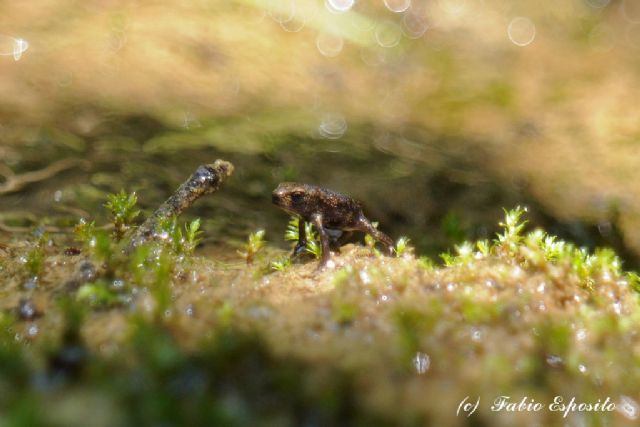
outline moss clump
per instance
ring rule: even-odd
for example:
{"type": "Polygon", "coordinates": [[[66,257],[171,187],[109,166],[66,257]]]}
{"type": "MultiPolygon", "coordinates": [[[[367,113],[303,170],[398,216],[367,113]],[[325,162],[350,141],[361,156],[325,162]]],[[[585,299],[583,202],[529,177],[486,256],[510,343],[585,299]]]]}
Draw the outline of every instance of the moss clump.
{"type": "MultiPolygon", "coordinates": [[[[174,217],[158,231],[167,237],[139,246],[131,253],[122,252],[126,242],[93,225],[81,224],[77,233],[84,243],[81,256],[56,255],[58,243],[46,243],[44,283],[57,283],[56,274],[76,275],[90,264],[95,268],[79,286],[40,286],[28,292],[45,301],[44,316],[26,323],[13,320],[13,306],[6,306],[2,358],[12,358],[16,373],[0,373],[1,380],[17,392],[2,404],[12,416],[23,417],[26,404],[46,409],[60,401],[33,389],[33,378],[58,378],[63,371],[58,390],[74,405],[73,420],[83,419],[88,400],[122,424],[193,423],[200,421],[233,425],[298,425],[302,422],[367,425],[382,418],[385,425],[455,425],[461,421],[455,414],[460,397],[473,394],[490,403],[498,395],[531,396],[547,404],[557,395],[584,401],[610,398],[616,402],[635,402],[640,376],[640,338],[636,332],[640,319],[637,274],[625,272],[616,254],[604,248],[590,252],[538,229],[527,231],[524,208],[507,211],[496,239],[459,243],[440,266],[428,258],[417,258],[407,240],[397,242],[398,257],[380,256],[371,246],[347,245],[333,257],[336,267],[317,272],[315,262],[292,264],[288,254],[277,260],[265,255],[263,262],[279,272],[260,276],[247,263],[222,263],[188,253],[198,226],[179,226],[174,217]],[[45,303],[70,296],[74,306],[82,305],[82,320],[73,321],[73,335],[59,326],[67,308],[45,303]]],[[[627,414],[589,413],[588,422],[617,425],[627,414]]],[[[505,422],[485,404],[474,416],[477,422],[493,424],[505,422]]],[[[9,257],[0,277],[11,285],[14,268],[9,257]]],[[[248,241],[254,254],[265,248],[261,234],[248,241]]],[[[566,423],[560,414],[544,413],[549,425],[566,423]]],[[[535,421],[536,414],[516,414],[518,424],[535,421]]],[[[36,411],[28,414],[37,423],[45,412],[36,411]]],[[[24,253],[9,247],[6,254],[24,253]]],[[[67,418],[57,424],[72,425],[67,418]]]]}

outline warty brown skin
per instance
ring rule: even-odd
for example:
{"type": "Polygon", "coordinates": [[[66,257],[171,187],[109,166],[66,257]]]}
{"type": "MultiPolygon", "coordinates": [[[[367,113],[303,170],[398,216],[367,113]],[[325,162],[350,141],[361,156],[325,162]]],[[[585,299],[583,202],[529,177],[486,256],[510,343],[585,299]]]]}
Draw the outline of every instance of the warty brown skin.
{"type": "Polygon", "coordinates": [[[385,246],[389,255],[394,254],[394,242],[390,237],[375,228],[365,216],[360,203],[348,196],[337,192],[312,185],[290,182],[280,184],[272,193],[272,202],[285,211],[300,218],[299,225],[299,239],[293,254],[297,255],[305,249],[307,242],[304,223],[309,222],[313,224],[319,234],[322,246],[322,255],[319,267],[326,266],[330,258],[330,240],[328,230],[355,231],[361,231],[370,235],[385,246]]]}

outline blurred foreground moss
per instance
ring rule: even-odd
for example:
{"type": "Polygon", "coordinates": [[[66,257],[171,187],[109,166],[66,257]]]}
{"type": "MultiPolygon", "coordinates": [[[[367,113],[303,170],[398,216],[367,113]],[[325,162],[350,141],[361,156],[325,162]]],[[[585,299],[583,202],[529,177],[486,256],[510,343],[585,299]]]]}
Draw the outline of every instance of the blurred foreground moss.
{"type": "Polygon", "coordinates": [[[619,258],[608,248],[590,252],[538,229],[527,231],[524,208],[507,211],[496,239],[461,243],[443,257],[445,265],[417,256],[404,237],[397,244],[399,257],[384,257],[370,246],[346,245],[334,256],[335,268],[315,273],[315,263],[294,262],[266,242],[264,233],[254,233],[242,254],[222,250],[213,254],[225,262],[193,254],[200,226],[196,221],[183,230],[175,218],[160,226],[162,238],[124,254],[126,239],[84,222],[76,235],[82,247],[72,252],[56,239],[37,244],[42,259],[38,271],[24,261],[35,245],[15,242],[2,251],[3,309],[0,354],[0,389],[12,391],[0,394],[0,419],[8,425],[427,425],[466,425],[468,419],[456,417],[456,407],[465,395],[478,395],[484,403],[504,395],[550,403],[556,395],[591,402],[609,398],[621,407],[615,412],[563,413],[500,413],[480,405],[473,422],[490,425],[540,423],[557,426],[582,420],[593,425],[624,425],[635,418],[627,409],[638,403],[640,378],[640,306],[637,274],[625,272],[619,258]],[[30,298],[42,305],[43,317],[22,319],[16,309],[18,298],[30,298]],[[247,252],[261,254],[247,263],[247,252]]]}

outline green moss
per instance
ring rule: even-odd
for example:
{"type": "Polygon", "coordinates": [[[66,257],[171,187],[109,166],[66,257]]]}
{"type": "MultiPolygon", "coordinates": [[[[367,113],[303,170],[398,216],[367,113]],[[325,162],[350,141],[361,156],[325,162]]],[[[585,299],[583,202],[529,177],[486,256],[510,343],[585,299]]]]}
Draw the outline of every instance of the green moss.
{"type": "Polygon", "coordinates": [[[257,254],[263,249],[266,244],[266,242],[264,238],[265,234],[265,230],[259,230],[249,235],[248,240],[244,247],[244,251],[237,251],[240,256],[245,260],[247,264],[252,264],[254,261],[257,254]]]}
{"type": "MultiPolygon", "coordinates": [[[[79,224],[76,234],[96,268],[98,278],[80,286],[68,306],[48,309],[47,317],[58,313],[67,319],[60,337],[49,334],[47,351],[34,358],[14,336],[25,334],[9,312],[0,317],[0,335],[6,329],[0,359],[16,369],[15,375],[0,373],[0,380],[22,397],[3,406],[16,417],[23,417],[22,402],[42,405],[50,396],[33,394],[30,379],[38,359],[45,378],[55,378],[89,393],[102,393],[106,407],[117,407],[117,418],[127,424],[160,422],[191,423],[204,420],[231,425],[295,425],[301,412],[340,426],[349,420],[367,420],[381,412],[392,417],[392,424],[409,424],[399,412],[412,414],[411,419],[435,418],[443,425],[451,424],[429,402],[389,408],[367,399],[371,391],[385,395],[430,391],[445,386],[455,395],[475,389],[507,393],[515,390],[540,393],[542,399],[557,394],[558,374],[569,386],[591,393],[590,375],[599,375],[611,388],[638,380],[640,372],[627,372],[628,380],[604,366],[627,366],[639,359],[634,344],[639,309],[636,295],[631,298],[628,290],[637,288],[637,273],[625,273],[616,254],[606,248],[590,252],[540,230],[527,231],[523,208],[505,212],[501,233],[493,240],[458,243],[444,258],[444,267],[425,257],[416,259],[406,238],[395,243],[399,257],[372,256],[370,249],[348,244],[335,258],[340,268],[318,272],[293,263],[287,254],[267,264],[270,253],[261,230],[249,236],[244,253],[266,251],[262,265],[287,274],[255,277],[244,265],[222,266],[193,254],[199,231],[198,221],[184,227],[173,217],[157,230],[165,237],[137,247],[131,254],[122,251],[127,239],[118,240],[108,231],[86,222],[79,224]],[[94,349],[109,348],[111,337],[91,348],[81,340],[108,311],[130,332],[117,342],[118,351],[107,358],[94,349]],[[75,351],[83,356],[70,362],[64,358],[75,351]],[[390,374],[371,377],[373,370],[390,374]],[[194,306],[185,315],[185,304],[194,306]],[[279,406],[267,403],[277,399],[279,406]]],[[[291,223],[290,238],[298,227],[291,223]]]]}
{"type": "MultiPolygon", "coordinates": [[[[305,232],[307,243],[305,249],[306,252],[312,255],[318,260],[322,254],[322,250],[317,233],[311,223],[307,222],[305,224],[305,232]]],[[[292,217],[289,222],[286,229],[284,238],[289,241],[293,241],[297,242],[299,239],[299,229],[298,227],[300,219],[297,217],[292,217]]]]}
{"type": "Polygon", "coordinates": [[[184,234],[177,218],[173,216],[172,217],[161,220],[157,232],[161,238],[171,249],[175,255],[189,256],[192,255],[199,242],[202,232],[200,229],[200,219],[196,219],[188,224],[184,224],[184,234]]]}
{"type": "Polygon", "coordinates": [[[76,295],[77,300],[79,301],[88,303],[91,307],[98,308],[106,308],[113,307],[120,304],[121,302],[118,295],[112,287],[112,285],[105,280],[99,280],[98,282],[83,285],[77,290],[76,295]]]}
{"type": "Polygon", "coordinates": [[[292,264],[291,259],[288,255],[283,255],[269,263],[269,268],[274,271],[284,271],[289,268],[292,264]]]}
{"type": "Polygon", "coordinates": [[[107,195],[107,201],[104,206],[109,210],[114,226],[114,234],[117,240],[122,239],[125,233],[133,223],[133,221],[139,216],[140,211],[136,209],[137,197],[135,192],[128,194],[122,189],[119,193],[107,195]]]}

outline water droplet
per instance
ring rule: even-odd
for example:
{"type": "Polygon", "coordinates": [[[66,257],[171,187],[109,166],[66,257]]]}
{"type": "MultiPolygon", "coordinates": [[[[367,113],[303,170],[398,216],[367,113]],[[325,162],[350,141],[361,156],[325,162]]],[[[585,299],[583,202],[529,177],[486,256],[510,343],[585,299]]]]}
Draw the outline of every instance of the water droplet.
{"type": "Polygon", "coordinates": [[[397,24],[391,21],[383,21],[378,24],[375,30],[375,38],[378,44],[383,47],[388,48],[394,47],[398,45],[402,37],[402,31],[401,27],[397,24]]]}
{"type": "Polygon", "coordinates": [[[578,364],[578,369],[582,374],[583,372],[583,374],[587,372],[587,367],[585,365],[581,364],[579,366],[578,364]]]}
{"type": "Polygon", "coordinates": [[[622,310],[622,305],[620,301],[617,301],[612,304],[614,311],[617,315],[620,315],[622,310]]]}
{"type": "Polygon", "coordinates": [[[384,3],[387,8],[391,11],[395,13],[400,13],[406,11],[411,5],[411,0],[384,0],[384,3]]]}
{"type": "Polygon", "coordinates": [[[347,123],[343,115],[339,113],[327,113],[322,117],[321,122],[319,126],[319,132],[322,137],[329,139],[337,139],[343,136],[347,129],[347,123]]]}
{"type": "Polygon", "coordinates": [[[629,419],[634,420],[638,419],[640,412],[640,406],[634,399],[630,397],[625,395],[620,395],[620,402],[616,405],[616,409],[623,415],[629,419]]]}
{"type": "Polygon", "coordinates": [[[39,330],[38,326],[34,324],[32,325],[30,325],[27,330],[27,335],[31,337],[32,337],[38,334],[39,330]]]}
{"type": "Polygon", "coordinates": [[[325,0],[325,5],[327,9],[331,12],[336,13],[343,13],[349,11],[353,6],[356,0],[325,0]]]}
{"type": "Polygon", "coordinates": [[[361,272],[360,270],[359,276],[363,284],[367,285],[371,283],[371,279],[367,271],[366,270],[362,270],[361,272]]]}
{"type": "Polygon", "coordinates": [[[417,352],[415,356],[412,360],[414,368],[415,368],[417,373],[421,375],[426,373],[430,366],[431,361],[430,356],[425,353],[417,352]]]}
{"type": "Polygon", "coordinates": [[[189,304],[185,309],[185,314],[190,317],[194,317],[195,315],[195,307],[193,304],[189,304]]]}
{"type": "Polygon", "coordinates": [[[41,311],[37,307],[32,300],[26,298],[22,298],[19,302],[17,310],[18,317],[22,320],[32,320],[42,315],[41,311]]]}
{"type": "Polygon", "coordinates": [[[316,44],[317,48],[321,54],[327,57],[334,57],[338,55],[342,50],[344,46],[344,40],[340,36],[328,33],[319,33],[316,39],[316,44]]]}
{"type": "Polygon", "coordinates": [[[38,278],[39,277],[35,276],[30,278],[23,284],[23,288],[26,290],[34,290],[37,286],[38,282],[38,278]]]}
{"type": "Polygon", "coordinates": [[[508,26],[507,33],[510,40],[515,44],[522,47],[529,45],[535,39],[536,33],[536,28],[534,23],[529,18],[523,17],[517,17],[512,19],[508,26]]]}
{"type": "Polygon", "coordinates": [[[14,60],[17,61],[21,58],[22,54],[28,49],[29,43],[25,40],[21,38],[16,38],[9,36],[4,35],[0,35],[0,56],[13,56],[14,60]]]}
{"type": "Polygon", "coordinates": [[[475,328],[475,327],[471,329],[471,337],[472,341],[477,342],[479,342],[482,338],[482,330],[479,328],[475,328]]]}
{"type": "Polygon", "coordinates": [[[548,355],[546,359],[547,362],[550,366],[555,367],[559,367],[563,364],[563,360],[560,356],[554,355],[548,355]]]}
{"type": "Polygon", "coordinates": [[[82,278],[85,282],[90,282],[96,279],[97,273],[95,266],[89,261],[83,261],[79,267],[80,274],[82,278]]]}

